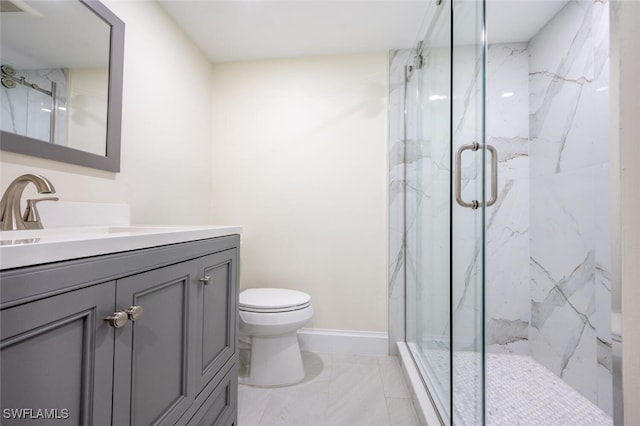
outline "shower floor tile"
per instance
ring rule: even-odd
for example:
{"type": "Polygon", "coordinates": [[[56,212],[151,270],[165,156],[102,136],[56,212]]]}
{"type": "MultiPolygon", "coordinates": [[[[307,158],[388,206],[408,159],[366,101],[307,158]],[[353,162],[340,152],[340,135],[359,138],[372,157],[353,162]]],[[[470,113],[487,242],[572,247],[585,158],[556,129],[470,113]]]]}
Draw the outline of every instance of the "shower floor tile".
{"type": "Polygon", "coordinates": [[[611,417],[557,376],[529,356],[504,354],[487,354],[487,425],[565,425],[588,426],[608,426],[613,424],[611,417]]]}
{"type": "MultiPolygon", "coordinates": [[[[486,361],[486,424],[490,426],[510,425],[539,426],[556,425],[571,426],[608,426],[613,424],[611,417],[574,389],[531,357],[522,355],[488,353],[486,361]]],[[[482,367],[481,360],[477,353],[461,352],[454,355],[454,374],[456,401],[456,424],[474,425],[479,423],[478,416],[481,384],[478,373],[482,367]]],[[[434,384],[442,389],[448,389],[449,355],[448,351],[429,349],[424,352],[429,368],[436,373],[431,376],[434,384]]]]}
{"type": "Polygon", "coordinates": [[[410,395],[408,385],[403,376],[398,357],[345,354],[331,354],[303,352],[303,361],[305,365],[306,377],[300,384],[283,387],[258,387],[239,384],[238,426],[287,425],[293,426],[314,425],[335,426],[363,426],[386,425],[410,426],[419,425],[410,395]]]}

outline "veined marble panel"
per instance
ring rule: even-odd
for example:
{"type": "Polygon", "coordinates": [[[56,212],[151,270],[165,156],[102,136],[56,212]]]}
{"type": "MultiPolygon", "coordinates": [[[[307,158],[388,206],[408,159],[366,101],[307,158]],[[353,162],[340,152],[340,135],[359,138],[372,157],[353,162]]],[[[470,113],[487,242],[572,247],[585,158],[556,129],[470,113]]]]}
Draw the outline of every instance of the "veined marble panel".
{"type": "Polygon", "coordinates": [[[608,145],[608,2],[573,1],[568,3],[529,43],[531,144],[530,149],[531,194],[530,233],[531,314],[530,343],[532,356],[610,415],[612,411],[611,390],[610,224],[608,145]]]}
{"type": "Polygon", "coordinates": [[[525,43],[489,45],[487,59],[486,100],[486,135],[487,143],[494,146],[498,153],[498,202],[486,210],[486,308],[486,343],[488,351],[528,354],[528,331],[530,316],[529,275],[528,271],[529,259],[529,102],[528,53],[525,43]]]}
{"type": "Polygon", "coordinates": [[[530,54],[529,66],[531,95],[530,100],[531,155],[536,157],[536,161],[531,163],[532,176],[537,176],[566,171],[597,164],[600,160],[594,148],[594,137],[591,125],[594,116],[592,83],[594,78],[593,67],[594,56],[592,35],[592,8],[590,3],[585,1],[575,1],[569,3],[537,34],[530,41],[528,47],[530,54]]]}
{"type": "Polygon", "coordinates": [[[530,337],[532,356],[593,402],[597,403],[597,352],[595,328],[596,298],[595,289],[595,254],[593,228],[595,221],[592,193],[595,181],[593,172],[587,170],[551,176],[546,179],[537,178],[531,180],[531,293],[532,297],[530,337]]]}

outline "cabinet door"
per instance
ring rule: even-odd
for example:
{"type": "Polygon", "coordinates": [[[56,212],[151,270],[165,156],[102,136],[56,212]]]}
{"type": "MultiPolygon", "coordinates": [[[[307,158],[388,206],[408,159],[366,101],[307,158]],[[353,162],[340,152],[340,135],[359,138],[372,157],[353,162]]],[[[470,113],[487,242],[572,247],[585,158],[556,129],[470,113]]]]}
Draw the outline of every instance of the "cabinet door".
{"type": "Polygon", "coordinates": [[[196,280],[197,302],[195,321],[195,347],[191,354],[195,368],[195,379],[197,389],[203,389],[208,383],[236,351],[237,301],[238,297],[237,288],[237,249],[231,249],[197,259],[200,278],[208,277],[208,280],[196,280]]]}
{"type": "Polygon", "coordinates": [[[1,393],[2,418],[0,422],[4,425],[36,423],[74,425],[111,425],[111,407],[113,367],[113,330],[103,319],[114,312],[115,282],[109,282],[4,309],[0,314],[1,393]]]}
{"type": "Polygon", "coordinates": [[[125,310],[133,305],[141,306],[144,311],[138,320],[129,322],[125,327],[116,330],[114,369],[114,425],[131,425],[174,424],[194,400],[193,385],[189,383],[187,353],[189,346],[189,323],[193,321],[193,309],[196,293],[191,284],[195,278],[193,274],[197,271],[195,260],[166,267],[118,280],[116,304],[118,310],[125,310]]]}

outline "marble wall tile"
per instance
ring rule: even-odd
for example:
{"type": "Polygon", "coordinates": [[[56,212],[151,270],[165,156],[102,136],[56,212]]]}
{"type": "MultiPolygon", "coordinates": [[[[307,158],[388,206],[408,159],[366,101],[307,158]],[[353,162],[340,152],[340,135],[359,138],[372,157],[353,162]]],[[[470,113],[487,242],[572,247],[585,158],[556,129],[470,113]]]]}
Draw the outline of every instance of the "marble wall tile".
{"type": "Polygon", "coordinates": [[[567,4],[529,43],[530,103],[530,125],[531,131],[530,154],[531,192],[530,235],[531,324],[529,337],[532,356],[605,411],[611,414],[611,335],[610,262],[608,132],[608,2],[573,1],[567,4]]]}
{"type": "Polygon", "coordinates": [[[486,283],[486,343],[488,351],[528,354],[528,331],[530,315],[529,278],[528,268],[529,259],[529,104],[528,51],[525,43],[489,45],[487,59],[486,102],[486,133],[487,143],[495,147],[498,153],[498,202],[486,210],[486,283]]]}
{"type": "Polygon", "coordinates": [[[592,204],[593,200],[594,173],[587,170],[551,176],[547,179],[536,178],[531,181],[531,263],[531,320],[530,337],[531,353],[536,359],[592,401],[596,403],[597,375],[597,345],[595,325],[596,314],[595,243],[593,236],[593,227],[595,216],[592,204]]]}
{"type": "Polygon", "coordinates": [[[2,130],[23,135],[27,135],[27,108],[29,89],[19,85],[12,89],[8,89],[4,87],[0,87],[1,113],[1,118],[0,125],[2,130]]]}
{"type": "Polygon", "coordinates": [[[530,57],[529,66],[531,94],[530,99],[531,155],[538,159],[530,164],[532,175],[544,175],[593,165],[601,161],[594,147],[594,136],[591,124],[594,117],[592,84],[594,76],[593,71],[592,10],[591,3],[584,1],[570,2],[537,34],[531,39],[528,46],[530,57]]]}
{"type": "MultiPolygon", "coordinates": [[[[578,80],[585,77],[593,61],[593,56],[591,36],[592,26],[592,4],[587,1],[569,1],[566,6],[557,13],[528,43],[530,53],[529,72],[534,75],[539,73],[556,75],[567,80],[578,80]],[[543,55],[536,54],[536,52],[544,51],[543,55]]],[[[532,102],[531,107],[536,110],[545,98],[532,102]]]]}

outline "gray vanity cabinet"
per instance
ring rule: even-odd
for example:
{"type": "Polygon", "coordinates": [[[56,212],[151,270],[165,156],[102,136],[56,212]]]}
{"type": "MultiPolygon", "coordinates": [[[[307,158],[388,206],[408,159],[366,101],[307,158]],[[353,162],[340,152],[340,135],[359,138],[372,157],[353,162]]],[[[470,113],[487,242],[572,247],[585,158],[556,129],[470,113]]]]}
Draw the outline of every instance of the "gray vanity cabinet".
{"type": "Polygon", "coordinates": [[[2,310],[0,314],[0,333],[1,337],[0,354],[2,425],[23,424],[40,421],[44,424],[87,425],[111,425],[111,406],[113,367],[113,331],[102,319],[113,312],[115,283],[112,281],[2,310]],[[47,409],[48,413],[38,412],[37,409],[47,409]],[[46,414],[49,420],[41,420],[46,414]]]}
{"type": "MultiPolygon", "coordinates": [[[[56,421],[66,425],[230,425],[235,424],[237,416],[237,357],[236,352],[238,281],[238,236],[223,237],[39,266],[0,271],[0,327],[1,333],[0,352],[2,372],[0,394],[2,414],[8,409],[33,408],[66,409],[69,418],[56,421]],[[137,319],[128,321],[120,328],[111,327],[103,318],[138,305],[144,310],[137,319]]],[[[1,424],[12,424],[12,420],[2,417],[1,424]]],[[[24,420],[15,420],[15,424],[24,424],[24,420]]]]}

